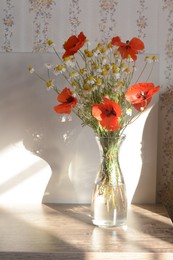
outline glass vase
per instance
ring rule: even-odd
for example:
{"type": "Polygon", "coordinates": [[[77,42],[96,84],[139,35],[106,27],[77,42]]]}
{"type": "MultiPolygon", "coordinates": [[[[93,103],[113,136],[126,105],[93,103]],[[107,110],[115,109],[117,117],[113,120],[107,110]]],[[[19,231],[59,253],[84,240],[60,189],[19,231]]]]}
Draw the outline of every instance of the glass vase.
{"type": "Polygon", "coordinates": [[[92,220],[93,224],[102,227],[110,227],[115,226],[126,225],[127,219],[127,200],[125,183],[119,162],[119,151],[122,143],[126,136],[121,136],[117,138],[103,137],[97,139],[97,140],[101,154],[101,163],[99,171],[97,174],[94,185],[92,195],[91,207],[92,215],[92,220]]]}

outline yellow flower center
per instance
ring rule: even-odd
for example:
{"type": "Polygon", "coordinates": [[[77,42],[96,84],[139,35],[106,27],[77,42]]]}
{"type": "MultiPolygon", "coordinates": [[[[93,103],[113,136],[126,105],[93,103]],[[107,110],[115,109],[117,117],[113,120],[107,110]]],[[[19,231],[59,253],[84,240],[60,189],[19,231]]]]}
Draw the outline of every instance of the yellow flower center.
{"type": "Polygon", "coordinates": [[[85,91],[91,91],[91,87],[88,85],[84,85],[84,87],[83,87],[85,91]]]}
{"type": "Polygon", "coordinates": [[[58,65],[56,68],[56,70],[61,71],[63,70],[63,66],[62,65],[58,65]]]}
{"type": "Polygon", "coordinates": [[[54,80],[50,80],[46,82],[46,84],[47,88],[48,88],[52,87],[53,81],[54,80]]]}
{"type": "Polygon", "coordinates": [[[53,43],[54,44],[55,43],[51,40],[48,40],[47,43],[50,47],[53,43]]]}
{"type": "Polygon", "coordinates": [[[152,58],[153,61],[157,61],[158,60],[156,55],[155,54],[152,58]]]}
{"type": "Polygon", "coordinates": [[[131,71],[131,69],[129,67],[124,70],[128,73],[132,72],[131,71]]]}
{"type": "Polygon", "coordinates": [[[114,74],[118,74],[119,72],[118,68],[113,68],[113,72],[114,74]]]}
{"type": "Polygon", "coordinates": [[[101,53],[104,53],[108,50],[106,49],[108,48],[104,47],[101,49],[101,53]]]}
{"type": "Polygon", "coordinates": [[[101,74],[103,76],[105,76],[109,73],[105,70],[103,70],[101,74]]]}
{"type": "Polygon", "coordinates": [[[92,57],[93,55],[93,53],[89,51],[88,50],[87,55],[88,57],[92,57]]]}
{"type": "Polygon", "coordinates": [[[99,85],[103,84],[102,83],[102,80],[99,78],[96,79],[96,84],[99,85]]]}
{"type": "Polygon", "coordinates": [[[108,72],[110,70],[110,66],[111,65],[107,64],[106,63],[105,68],[108,72]]]}

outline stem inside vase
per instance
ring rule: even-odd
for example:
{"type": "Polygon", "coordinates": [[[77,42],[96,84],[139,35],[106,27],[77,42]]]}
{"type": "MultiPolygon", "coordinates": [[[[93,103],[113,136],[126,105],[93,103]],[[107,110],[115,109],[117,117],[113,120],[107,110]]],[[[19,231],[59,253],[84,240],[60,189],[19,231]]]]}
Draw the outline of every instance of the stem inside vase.
{"type": "Polygon", "coordinates": [[[127,202],[126,189],[123,176],[121,170],[119,163],[119,150],[123,141],[125,138],[125,136],[121,136],[118,138],[111,138],[107,137],[101,138],[96,138],[99,145],[101,156],[101,162],[100,169],[96,177],[92,194],[92,202],[91,204],[92,208],[93,224],[100,226],[117,226],[126,224],[127,212],[127,202]]]}

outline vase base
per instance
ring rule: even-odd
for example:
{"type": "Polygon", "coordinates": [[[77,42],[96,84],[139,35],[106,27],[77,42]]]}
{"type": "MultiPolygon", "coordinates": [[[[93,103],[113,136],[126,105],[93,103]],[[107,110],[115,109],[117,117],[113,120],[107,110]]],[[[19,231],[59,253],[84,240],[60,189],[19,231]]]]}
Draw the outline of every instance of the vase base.
{"type": "Polygon", "coordinates": [[[123,226],[127,226],[127,221],[123,219],[115,222],[106,220],[99,220],[93,219],[92,222],[94,225],[102,228],[116,227],[123,226]]]}

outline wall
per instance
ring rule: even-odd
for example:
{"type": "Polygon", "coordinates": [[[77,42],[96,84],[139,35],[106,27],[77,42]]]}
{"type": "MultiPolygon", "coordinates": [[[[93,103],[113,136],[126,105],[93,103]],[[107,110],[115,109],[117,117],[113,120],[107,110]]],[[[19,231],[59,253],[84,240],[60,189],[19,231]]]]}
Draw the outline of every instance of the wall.
{"type": "MultiPolygon", "coordinates": [[[[81,128],[79,120],[73,116],[73,119],[57,116],[52,109],[56,101],[56,96],[51,92],[47,92],[40,81],[28,73],[27,68],[31,64],[44,75],[42,67],[45,62],[55,62],[55,57],[46,48],[45,42],[48,37],[55,40],[57,51],[62,52],[62,43],[72,34],[83,30],[93,45],[98,41],[110,39],[112,36],[119,35],[125,40],[136,36],[142,39],[145,43],[147,54],[158,54],[160,60],[153,72],[153,80],[162,87],[162,94],[167,90],[167,86],[171,86],[172,80],[172,47],[171,14],[173,7],[172,1],[127,0],[119,1],[107,0],[93,1],[75,0],[65,1],[59,0],[55,1],[3,0],[1,4],[0,19],[1,23],[0,30],[2,36],[0,40],[1,51],[0,68],[1,85],[0,89],[1,103],[1,112],[0,147],[1,151],[0,182],[1,187],[0,196],[0,202],[10,201],[13,199],[18,202],[26,201],[31,202],[60,202],[89,202],[92,185],[99,163],[98,149],[92,131],[87,128],[81,128]]],[[[156,198],[156,183],[158,190],[162,190],[164,183],[171,178],[171,164],[167,164],[166,178],[163,177],[164,158],[163,153],[164,138],[167,134],[165,126],[169,123],[164,112],[159,125],[159,137],[157,133],[158,129],[158,101],[156,97],[149,108],[137,122],[127,130],[127,138],[123,148],[121,160],[127,184],[129,200],[137,203],[146,202],[154,202],[156,198]],[[133,178],[133,186],[129,183],[133,178]],[[157,152],[160,159],[157,162],[157,152]]],[[[62,87],[65,83],[59,78],[57,84],[62,87]]],[[[162,110],[166,111],[167,106],[163,105],[162,110]]],[[[171,153],[169,162],[172,158],[171,153]]]]}

